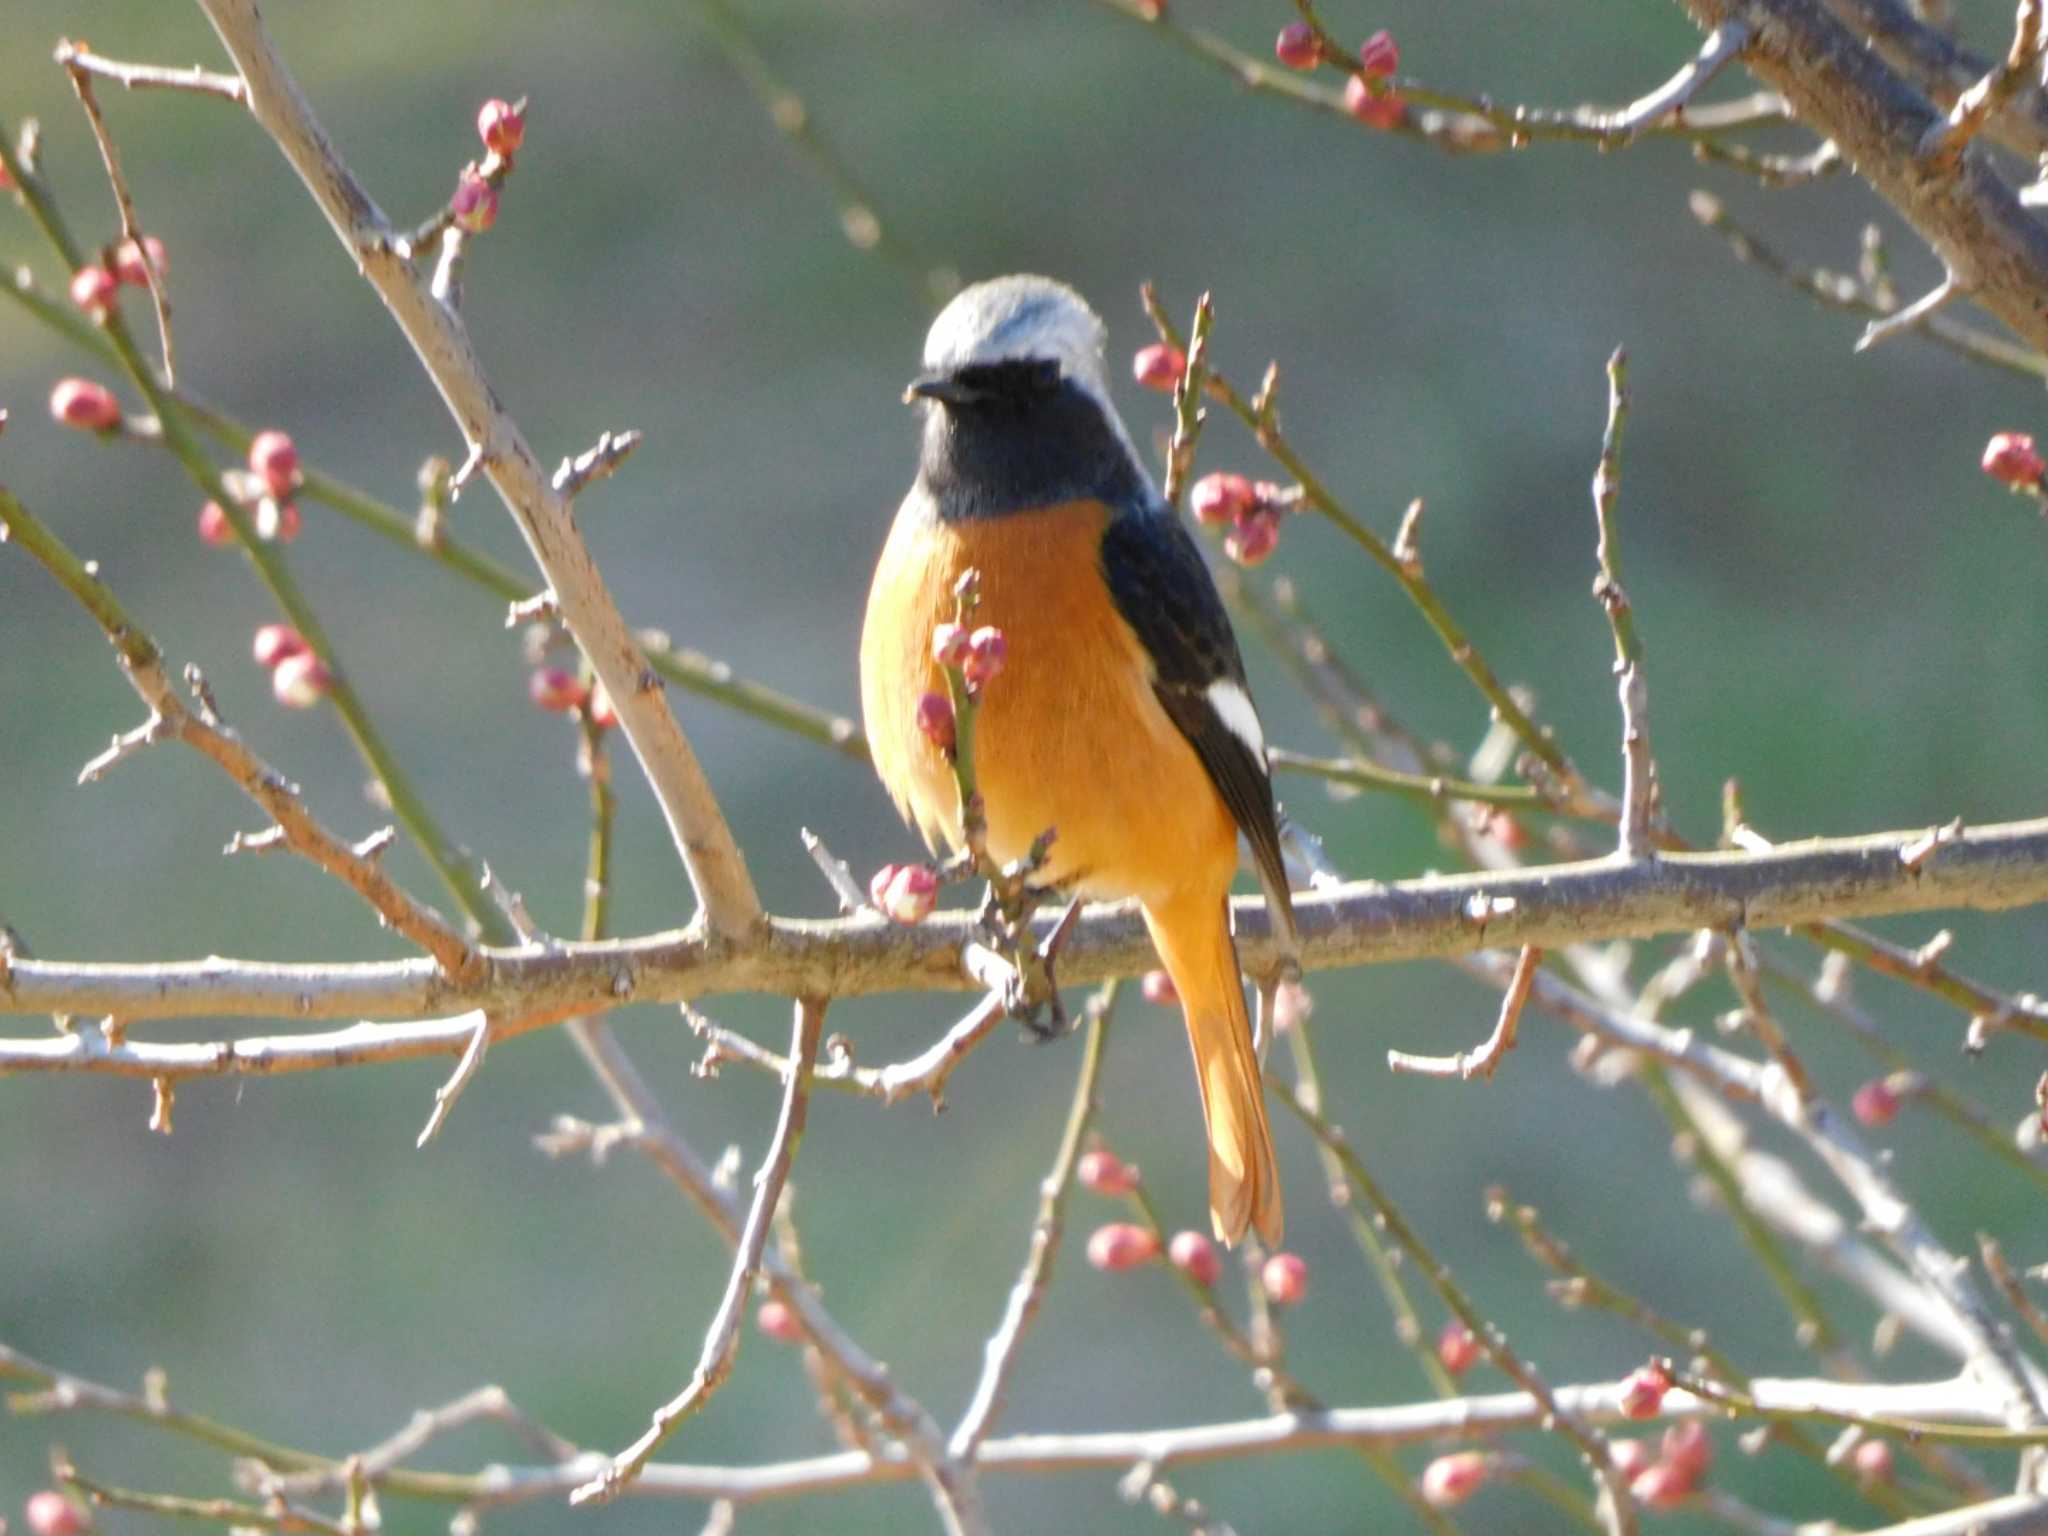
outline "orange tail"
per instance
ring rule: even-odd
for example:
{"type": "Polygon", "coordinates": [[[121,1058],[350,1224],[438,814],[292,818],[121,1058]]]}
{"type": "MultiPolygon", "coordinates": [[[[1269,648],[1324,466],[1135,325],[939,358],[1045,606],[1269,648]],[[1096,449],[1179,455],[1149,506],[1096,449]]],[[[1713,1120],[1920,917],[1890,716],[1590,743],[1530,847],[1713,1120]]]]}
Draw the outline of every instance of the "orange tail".
{"type": "Polygon", "coordinates": [[[1236,1244],[1253,1225],[1267,1244],[1278,1244],[1282,1234],[1283,1204],[1256,1054],[1224,901],[1220,898],[1176,898],[1172,903],[1143,909],[1148,930],[1180,997],[1193,1054],[1210,1149],[1210,1208],[1215,1234],[1227,1244],[1236,1244]]]}

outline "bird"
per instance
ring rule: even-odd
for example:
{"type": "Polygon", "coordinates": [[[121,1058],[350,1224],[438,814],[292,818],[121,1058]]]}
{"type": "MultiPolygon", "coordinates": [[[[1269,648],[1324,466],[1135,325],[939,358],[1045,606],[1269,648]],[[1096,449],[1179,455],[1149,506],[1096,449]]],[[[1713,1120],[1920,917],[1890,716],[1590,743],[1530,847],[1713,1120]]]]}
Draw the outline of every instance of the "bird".
{"type": "Polygon", "coordinates": [[[1111,399],[1104,370],[1105,325],[1076,290],[1047,276],[1011,275],[964,287],[930,324],[919,374],[903,395],[923,412],[918,471],[892,522],[870,586],[860,645],[862,709],[875,769],[898,809],[934,849],[963,845],[962,806],[948,751],[917,725],[920,698],[947,685],[933,653],[934,627],[957,618],[956,580],[978,571],[976,622],[1003,630],[1008,662],[978,696],[974,757],[988,852],[1000,863],[1022,859],[1045,831],[1055,835],[1033,880],[1093,900],[1134,899],[1182,1007],[1207,1134],[1211,1225],[1232,1246],[1254,1228],[1270,1246],[1283,1234],[1283,1198],[1228,908],[1243,833],[1284,954],[1297,942],[1263,731],[1221,595],[1187,526],[1155,487],[1111,399]]]}

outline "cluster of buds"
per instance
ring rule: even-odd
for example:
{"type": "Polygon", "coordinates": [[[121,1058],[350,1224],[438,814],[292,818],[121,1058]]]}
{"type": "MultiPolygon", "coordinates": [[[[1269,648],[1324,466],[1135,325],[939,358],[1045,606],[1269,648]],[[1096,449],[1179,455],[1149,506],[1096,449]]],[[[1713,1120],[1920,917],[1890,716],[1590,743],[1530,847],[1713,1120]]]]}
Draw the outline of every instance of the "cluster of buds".
{"type": "Polygon", "coordinates": [[[1249,568],[1267,561],[1277,547],[1281,517],[1299,501],[1299,495],[1271,481],[1253,481],[1238,473],[1214,472],[1200,478],[1190,490],[1189,508],[1196,521],[1206,526],[1228,526],[1223,545],[1231,560],[1249,568]]]}
{"type": "Polygon", "coordinates": [[[159,281],[168,274],[167,250],[157,237],[145,235],[140,241],[124,240],[99,262],[82,266],[73,273],[68,290],[73,303],[101,324],[117,304],[122,284],[148,289],[152,270],[159,281]]]}
{"type": "Polygon", "coordinates": [[[1667,1428],[1654,1455],[1645,1441],[1620,1438],[1611,1442],[1612,1466],[1627,1480],[1632,1496],[1648,1510],[1671,1510],[1697,1491],[1713,1460],[1713,1445],[1706,1426],[1698,1420],[1684,1420],[1667,1428]]]}
{"type": "Polygon", "coordinates": [[[970,631],[963,624],[948,621],[935,626],[932,639],[932,657],[942,666],[960,671],[969,695],[976,695],[1003,670],[1007,658],[1007,640],[1003,630],[994,626],[982,626],[970,631]]]}
{"type": "Polygon", "coordinates": [[[270,624],[259,627],[254,636],[251,652],[256,662],[270,672],[274,697],[285,707],[302,709],[312,707],[326,697],[332,686],[332,675],[298,631],[285,624],[270,624]]]}
{"type": "MultiPolygon", "coordinates": [[[[303,482],[298,452],[289,434],[272,428],[258,434],[250,444],[246,469],[232,468],[221,472],[222,485],[236,503],[251,512],[257,536],[265,542],[289,543],[297,537],[303,523],[293,495],[303,482]]],[[[235,541],[233,526],[219,503],[210,500],[201,507],[197,522],[198,536],[209,545],[228,545],[235,541]]]]}
{"type": "Polygon", "coordinates": [[[1277,60],[1290,69],[1307,72],[1326,62],[1348,69],[1343,100],[1346,109],[1353,117],[1373,128],[1386,129],[1398,126],[1405,117],[1405,104],[1388,83],[1399,68],[1399,48],[1389,31],[1381,28],[1360,45],[1357,65],[1349,65],[1341,53],[1326,47],[1315,29],[1303,20],[1285,26],[1276,36],[1274,49],[1277,60]]]}
{"type": "Polygon", "coordinates": [[[58,423],[75,429],[105,433],[119,429],[123,418],[118,400],[106,386],[84,378],[68,377],[54,385],[50,400],[51,415],[58,423]]]}
{"type": "Polygon", "coordinates": [[[498,214],[501,183],[512,168],[514,155],[524,141],[526,99],[513,103],[494,98],[486,102],[478,112],[476,128],[486,152],[484,160],[464,166],[448,208],[456,225],[469,233],[483,233],[492,227],[498,214]]]}
{"type": "Polygon", "coordinates": [[[930,866],[922,864],[887,864],[874,874],[869,884],[869,898],[873,907],[892,921],[905,926],[914,925],[924,920],[935,909],[939,884],[938,872],[930,866]]]}

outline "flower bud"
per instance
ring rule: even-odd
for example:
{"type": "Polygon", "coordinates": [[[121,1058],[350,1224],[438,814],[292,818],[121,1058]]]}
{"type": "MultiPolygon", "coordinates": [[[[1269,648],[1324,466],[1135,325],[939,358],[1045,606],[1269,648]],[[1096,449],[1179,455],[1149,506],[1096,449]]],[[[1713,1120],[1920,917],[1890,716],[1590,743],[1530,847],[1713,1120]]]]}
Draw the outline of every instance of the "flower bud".
{"type": "Polygon", "coordinates": [[[1128,1194],[1138,1188],[1140,1182],[1137,1170],[1121,1161],[1114,1153],[1104,1148],[1095,1148],[1083,1154],[1077,1164],[1076,1177],[1081,1186],[1097,1194],[1114,1197],[1128,1194]]]}
{"type": "Polygon", "coordinates": [[[286,624],[274,623],[261,626],[255,632],[252,645],[252,653],[256,662],[265,669],[274,668],[288,657],[308,652],[309,646],[297,630],[286,624]]]}
{"type": "Polygon", "coordinates": [[[941,665],[956,668],[963,665],[968,655],[970,646],[969,633],[965,626],[956,622],[946,621],[934,626],[932,641],[932,652],[934,660],[941,665]]]}
{"type": "Polygon", "coordinates": [[[1881,1439],[1867,1438],[1858,1443],[1852,1457],[1852,1463],[1857,1476],[1867,1482],[1890,1482],[1894,1473],[1894,1456],[1889,1442],[1881,1439]]]}
{"type": "Polygon", "coordinates": [[[1097,1228],[1090,1236],[1086,1249],[1087,1262],[1093,1267],[1105,1272],[1117,1273],[1141,1266],[1157,1257],[1160,1250],[1158,1239],[1150,1229],[1133,1223],[1110,1223],[1097,1228]]]}
{"type": "Polygon", "coordinates": [[[272,672],[273,693],[279,703],[291,708],[311,708],[325,698],[332,686],[331,674],[319,658],[307,650],[283,657],[272,672]]]}
{"type": "Polygon", "coordinates": [[[1653,1510],[1666,1510],[1676,1507],[1694,1492],[1697,1480],[1687,1470],[1668,1461],[1659,1460],[1631,1480],[1630,1491],[1634,1499],[1645,1508],[1653,1510]]]}
{"type": "Polygon", "coordinates": [[[1901,1099],[1887,1078],[1878,1078],[1866,1082],[1854,1092],[1851,1102],[1852,1112],[1858,1121],[1869,1127],[1876,1128],[1890,1124],[1896,1117],[1901,1106],[1901,1099]]]}
{"type": "Polygon", "coordinates": [[[1319,61],[1320,52],[1317,38],[1312,28],[1303,21],[1295,21],[1282,28],[1276,38],[1274,48],[1276,58],[1288,68],[1301,71],[1313,70],[1319,61]]]}
{"type": "Polygon", "coordinates": [[[119,426],[122,420],[122,411],[112,392],[99,383],[79,378],[67,378],[59,381],[52,391],[50,406],[52,417],[61,424],[82,430],[109,431],[119,426]]]}
{"type": "Polygon", "coordinates": [[[756,1325],[765,1336],[785,1344],[796,1344],[803,1341],[804,1331],[793,1310],[779,1299],[771,1298],[762,1303],[756,1313],[756,1325]]]}
{"type": "Polygon", "coordinates": [[[618,726],[618,716],[609,694],[601,683],[592,683],[587,702],[588,715],[592,724],[600,729],[609,729],[618,726]]]}
{"type": "Polygon", "coordinates": [[[38,1491],[30,1496],[25,1505],[26,1523],[33,1536],[81,1536],[92,1529],[90,1519],[72,1501],[59,1492],[47,1489],[38,1491]]]}
{"type": "Polygon", "coordinates": [[[521,147],[525,129],[524,102],[517,105],[494,98],[484,103],[478,114],[476,127],[480,138],[487,150],[502,157],[510,157],[521,147]]]}
{"type": "Polygon", "coordinates": [[[1395,73],[1399,65],[1399,50],[1389,31],[1382,28],[1366,40],[1359,49],[1361,68],[1367,78],[1385,78],[1395,73]]]}
{"type": "Polygon", "coordinates": [[[1136,382],[1144,388],[1170,393],[1186,370],[1186,357],[1179,349],[1163,343],[1156,343],[1140,349],[1133,357],[1133,372],[1136,382]]]}
{"type": "Polygon", "coordinates": [[[118,298],[119,283],[113,274],[96,265],[87,265],[79,268],[73,275],[69,287],[70,297],[76,306],[97,318],[102,317],[118,298]]]}
{"type": "Polygon", "coordinates": [[[1421,1497],[1431,1506],[1439,1509],[1453,1507],[1463,1502],[1488,1481],[1492,1467],[1491,1459],[1483,1452],[1467,1450],[1439,1456],[1428,1464],[1420,1481],[1421,1497]]]}
{"type": "Polygon", "coordinates": [[[1279,535],[1279,520],[1269,512],[1261,510],[1248,514],[1224,538],[1225,553],[1235,562],[1248,568],[1263,564],[1276,549],[1279,535]]]}
{"type": "Polygon", "coordinates": [[[1214,1287],[1221,1274],[1221,1259],[1214,1244],[1206,1234],[1192,1230],[1184,1230],[1174,1235],[1169,1244],[1168,1257],[1172,1264],[1204,1288],[1214,1287]]]}
{"type": "Polygon", "coordinates": [[[1647,1419],[1657,1415],[1666,1394],[1672,1385],[1669,1375],[1660,1364],[1651,1361],[1633,1372],[1621,1384],[1619,1408],[1624,1416],[1633,1419],[1647,1419]]]}
{"type": "Polygon", "coordinates": [[[254,526],[258,537],[266,542],[289,543],[295,540],[301,530],[302,517],[295,503],[266,495],[259,501],[255,511],[254,526]]]}
{"type": "Polygon", "coordinates": [[[916,706],[915,717],[918,729],[931,743],[943,752],[952,752],[956,739],[956,719],[951,699],[945,694],[934,690],[922,693],[916,706]]]}
{"type": "Polygon", "coordinates": [[[927,865],[900,865],[890,864],[877,871],[870,884],[870,899],[874,906],[894,922],[907,926],[919,923],[935,909],[938,886],[937,872],[927,865]]]}
{"type": "Polygon", "coordinates": [[[1633,1438],[1614,1438],[1609,1440],[1610,1462],[1623,1479],[1632,1480],[1652,1465],[1654,1458],[1646,1441],[1633,1438]]]}
{"type": "Polygon", "coordinates": [[[293,439],[282,430],[270,429],[256,435],[248,450],[249,469],[260,478],[273,496],[281,500],[299,485],[301,478],[299,456],[293,439]]]}
{"type": "Polygon", "coordinates": [[[1147,1002],[1163,1007],[1173,1007],[1179,1004],[1179,995],[1170,974],[1162,969],[1155,969],[1146,972],[1141,980],[1141,994],[1147,1002]]]}
{"type": "Polygon", "coordinates": [[[1288,1252],[1273,1254],[1267,1259],[1260,1273],[1261,1286],[1269,1301],[1280,1306],[1298,1305],[1306,1297],[1309,1275],[1307,1263],[1298,1255],[1288,1252]]]}
{"type": "Polygon", "coordinates": [[[469,233],[481,233],[491,228],[497,216],[499,199],[498,189],[472,166],[464,168],[450,202],[450,208],[455,224],[469,233]]]}
{"type": "Polygon", "coordinates": [[[197,530],[202,541],[210,545],[221,546],[234,543],[236,536],[225,512],[217,502],[209,500],[201,508],[197,521],[197,530]]]}
{"type": "Polygon", "coordinates": [[[530,702],[540,709],[551,712],[565,712],[576,708],[585,702],[586,695],[578,676],[568,669],[557,667],[539,667],[529,675],[528,690],[530,702]]]}
{"type": "Polygon", "coordinates": [[[2034,438],[2027,433],[2001,432],[1989,438],[1980,464],[1985,473],[2013,488],[2039,484],[2048,466],[2036,448],[2034,438]]]}
{"type": "Polygon", "coordinates": [[[160,281],[168,272],[167,253],[161,240],[152,235],[144,235],[139,246],[135,240],[124,241],[115,252],[114,271],[120,282],[147,289],[149,285],[149,275],[152,268],[160,281]]]}
{"type": "Polygon", "coordinates": [[[1201,477],[1190,490],[1189,509],[1199,524],[1218,526],[1240,520],[1250,512],[1254,504],[1253,485],[1247,477],[1234,473],[1216,472],[1201,477]]]}
{"type": "Polygon", "coordinates": [[[1714,1447],[1707,1426],[1698,1419],[1683,1419],[1667,1428],[1662,1436],[1660,1461],[1681,1470],[1689,1479],[1689,1485],[1696,1485],[1704,1476],[1713,1461],[1714,1447]]]}
{"type": "Polygon", "coordinates": [[[1368,126],[1383,130],[1398,127],[1405,119],[1405,105],[1399,95],[1391,91],[1375,94],[1363,76],[1354,74],[1346,82],[1343,99],[1348,113],[1368,126]]]}
{"type": "Polygon", "coordinates": [[[1483,1357],[1478,1340],[1462,1322],[1453,1319],[1445,1323],[1437,1339],[1436,1352],[1440,1363],[1453,1376],[1462,1375],[1483,1357]]]}
{"type": "Polygon", "coordinates": [[[993,626],[983,626],[973,631],[968,640],[968,653],[961,665],[964,678],[970,688],[978,690],[996,677],[1002,670],[1007,658],[1007,640],[1003,630],[993,626]]]}

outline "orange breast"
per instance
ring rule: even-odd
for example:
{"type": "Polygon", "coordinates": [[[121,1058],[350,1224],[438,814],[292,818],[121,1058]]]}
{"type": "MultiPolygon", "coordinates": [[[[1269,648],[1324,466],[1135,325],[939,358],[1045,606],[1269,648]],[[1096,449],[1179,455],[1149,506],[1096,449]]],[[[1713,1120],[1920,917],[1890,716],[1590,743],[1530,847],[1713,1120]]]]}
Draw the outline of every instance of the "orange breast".
{"type": "Polygon", "coordinates": [[[981,603],[973,622],[1001,626],[1009,640],[1007,666],[984,690],[978,715],[976,757],[993,855],[1004,861],[1020,857],[1046,827],[1057,829],[1048,874],[1052,881],[1100,898],[1138,897],[1152,904],[1183,891],[1224,891],[1237,864],[1235,827],[1199,760],[1152,694],[1150,657],[1115,607],[1099,567],[1099,542],[1110,513],[1098,502],[1077,502],[991,518],[942,523],[915,491],[890,532],[871,590],[861,648],[863,710],[878,773],[898,804],[933,846],[959,843],[959,804],[949,763],[914,725],[918,696],[945,683],[929,652],[932,628],[955,614],[954,583],[969,566],[981,572],[981,603]]]}

